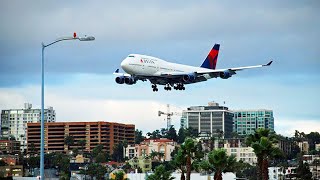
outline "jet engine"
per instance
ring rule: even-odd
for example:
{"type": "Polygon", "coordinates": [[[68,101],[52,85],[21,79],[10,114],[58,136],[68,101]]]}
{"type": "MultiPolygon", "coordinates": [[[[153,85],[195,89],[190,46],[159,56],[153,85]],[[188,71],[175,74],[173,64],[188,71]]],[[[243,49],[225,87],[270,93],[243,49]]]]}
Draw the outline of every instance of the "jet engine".
{"type": "Polygon", "coordinates": [[[121,84],[123,84],[125,80],[125,77],[123,76],[119,76],[115,78],[116,83],[121,84]]]}
{"type": "Polygon", "coordinates": [[[219,76],[221,77],[219,78],[226,79],[227,79],[231,77],[232,75],[230,71],[228,70],[223,72],[220,72],[219,76]]]}
{"type": "Polygon", "coordinates": [[[129,76],[131,77],[125,77],[124,82],[126,83],[124,84],[131,85],[136,83],[136,81],[133,77],[129,76]]]}
{"type": "Polygon", "coordinates": [[[182,79],[183,79],[184,82],[190,82],[194,81],[196,77],[194,73],[190,73],[192,74],[183,75],[182,79]]]}

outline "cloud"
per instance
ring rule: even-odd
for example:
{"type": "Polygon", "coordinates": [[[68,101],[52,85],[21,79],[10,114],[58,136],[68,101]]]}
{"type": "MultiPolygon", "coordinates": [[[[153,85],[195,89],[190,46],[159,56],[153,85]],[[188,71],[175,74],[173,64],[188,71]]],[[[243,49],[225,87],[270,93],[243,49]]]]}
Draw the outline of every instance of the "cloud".
{"type": "Polygon", "coordinates": [[[284,135],[290,137],[294,136],[294,134],[295,130],[306,133],[306,134],[312,132],[320,132],[319,120],[315,120],[299,119],[280,119],[276,121],[275,122],[275,129],[276,133],[284,135]]]}
{"type": "MultiPolygon", "coordinates": [[[[312,19],[320,14],[312,3],[287,3],[272,2],[261,4],[252,1],[249,5],[238,2],[231,3],[212,1],[206,1],[194,3],[176,2],[170,4],[152,1],[144,2],[126,2],[126,3],[99,1],[95,3],[83,2],[73,3],[69,2],[57,3],[38,1],[27,2],[11,1],[5,1],[0,8],[0,23],[2,24],[0,40],[0,75],[13,75],[17,73],[25,75],[35,74],[40,70],[41,48],[41,42],[48,43],[56,38],[71,35],[76,30],[80,36],[86,34],[96,36],[95,42],[64,42],[46,49],[46,60],[47,72],[64,73],[104,73],[113,71],[127,54],[134,52],[149,54],[177,62],[195,65],[199,65],[206,55],[211,46],[216,42],[222,43],[221,60],[217,65],[221,67],[251,65],[264,62],[271,58],[275,59],[279,65],[274,67],[278,75],[287,66],[286,73],[297,73],[306,72],[319,75],[315,67],[319,67],[317,44],[320,25],[312,19]],[[145,8],[140,8],[142,3],[145,8]]],[[[20,76],[18,81],[24,81],[20,76]]],[[[0,82],[5,81],[1,77],[0,82]]]]}
{"type": "MultiPolygon", "coordinates": [[[[135,124],[137,129],[141,129],[145,132],[166,127],[165,116],[157,117],[158,110],[166,112],[166,104],[170,104],[172,111],[178,113],[190,106],[205,105],[210,101],[215,101],[221,104],[224,100],[228,108],[233,110],[242,109],[270,109],[274,111],[275,124],[276,132],[282,134],[284,133],[289,134],[292,129],[303,130],[308,129],[304,127],[314,126],[319,119],[317,104],[320,100],[318,96],[314,96],[320,89],[314,88],[308,84],[301,86],[284,84],[273,79],[257,78],[238,78],[226,80],[211,80],[204,83],[189,85],[186,91],[174,91],[168,92],[161,89],[156,93],[152,92],[149,83],[144,83],[140,82],[133,86],[119,85],[115,83],[113,76],[106,76],[86,74],[70,76],[62,84],[47,83],[45,87],[45,105],[54,107],[57,114],[57,121],[112,121],[135,124]],[[305,124],[292,123],[288,125],[286,119],[293,120],[290,122],[300,122],[301,119],[306,119],[305,124]]],[[[33,107],[40,108],[40,86],[35,85],[11,88],[0,88],[0,109],[22,108],[25,102],[33,103],[33,107]]],[[[173,116],[173,123],[177,129],[180,127],[180,116],[173,116]]]]}

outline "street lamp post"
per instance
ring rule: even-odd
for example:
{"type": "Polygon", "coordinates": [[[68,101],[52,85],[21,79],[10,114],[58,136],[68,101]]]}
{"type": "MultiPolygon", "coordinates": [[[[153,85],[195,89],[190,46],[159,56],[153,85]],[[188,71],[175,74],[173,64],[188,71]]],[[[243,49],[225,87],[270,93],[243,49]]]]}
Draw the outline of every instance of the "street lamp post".
{"type": "Polygon", "coordinates": [[[77,36],[75,32],[73,35],[73,37],[66,37],[60,38],[48,44],[46,44],[42,43],[42,58],[41,73],[42,77],[41,88],[41,134],[40,159],[40,176],[41,180],[44,180],[44,49],[49,46],[61,41],[70,40],[90,41],[92,41],[96,39],[92,36],[78,37],[77,36]]]}

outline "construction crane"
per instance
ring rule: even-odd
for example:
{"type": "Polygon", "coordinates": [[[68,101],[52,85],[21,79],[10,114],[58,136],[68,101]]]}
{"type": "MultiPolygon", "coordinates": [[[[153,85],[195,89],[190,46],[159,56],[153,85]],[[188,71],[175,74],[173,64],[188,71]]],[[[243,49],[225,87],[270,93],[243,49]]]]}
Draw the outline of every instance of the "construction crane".
{"type": "Polygon", "coordinates": [[[160,117],[162,115],[166,115],[167,117],[167,130],[169,130],[171,126],[171,117],[174,115],[178,115],[182,113],[172,112],[170,112],[170,106],[171,105],[167,104],[167,111],[166,113],[161,111],[158,111],[158,116],[160,117]]]}

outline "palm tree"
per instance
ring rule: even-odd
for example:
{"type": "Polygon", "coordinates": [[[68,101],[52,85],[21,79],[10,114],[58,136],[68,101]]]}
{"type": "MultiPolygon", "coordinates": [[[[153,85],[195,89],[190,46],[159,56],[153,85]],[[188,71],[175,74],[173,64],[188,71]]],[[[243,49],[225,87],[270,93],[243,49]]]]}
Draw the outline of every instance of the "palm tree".
{"type": "Polygon", "coordinates": [[[78,143],[81,147],[82,155],[84,152],[84,148],[86,144],[86,140],[84,139],[80,140],[79,139],[78,143]]]}
{"type": "Polygon", "coordinates": [[[180,180],[185,180],[185,176],[184,174],[186,171],[186,157],[184,153],[184,151],[185,150],[179,149],[177,154],[174,157],[173,163],[175,166],[177,168],[181,170],[181,175],[180,180]]]}
{"type": "Polygon", "coordinates": [[[228,169],[232,169],[233,165],[235,164],[236,160],[234,156],[230,156],[228,157],[225,150],[220,148],[212,151],[208,154],[208,161],[204,161],[201,165],[204,170],[211,170],[215,172],[214,176],[214,180],[222,180],[222,172],[224,172],[228,169]]]}
{"type": "Polygon", "coordinates": [[[191,160],[193,159],[194,154],[196,151],[196,145],[193,139],[187,138],[189,139],[186,139],[185,143],[181,146],[181,150],[182,148],[186,157],[186,179],[189,180],[190,180],[191,172],[191,168],[192,168],[191,164],[191,160]]]}
{"type": "Polygon", "coordinates": [[[64,144],[68,146],[68,152],[70,148],[70,146],[74,145],[74,137],[72,136],[66,136],[64,140],[64,144]]]}
{"type": "Polygon", "coordinates": [[[264,180],[269,178],[268,175],[268,162],[270,158],[277,156],[281,154],[280,149],[277,148],[273,146],[273,142],[274,144],[276,142],[276,138],[275,134],[269,133],[271,132],[267,129],[258,129],[255,133],[248,136],[246,140],[246,144],[254,149],[254,151],[257,157],[257,179],[259,180],[264,179],[264,180]]]}
{"type": "Polygon", "coordinates": [[[152,150],[152,152],[150,154],[151,159],[154,160],[155,157],[158,156],[158,152],[152,150]]]}

